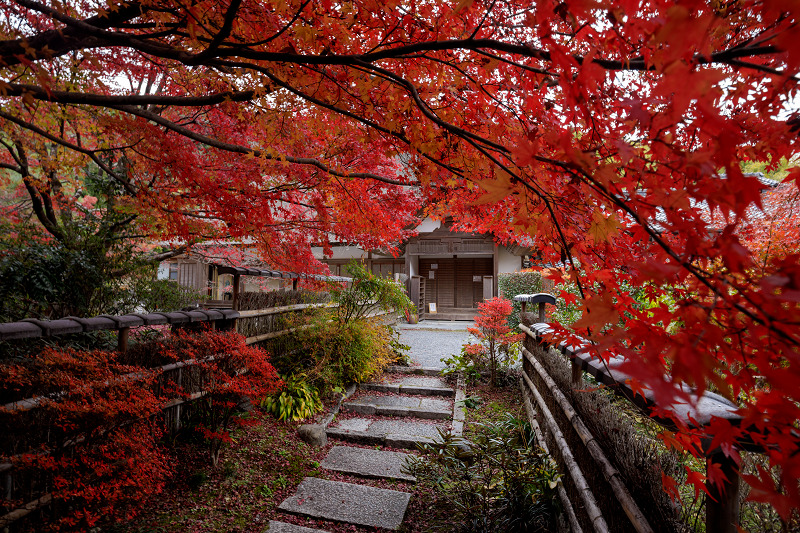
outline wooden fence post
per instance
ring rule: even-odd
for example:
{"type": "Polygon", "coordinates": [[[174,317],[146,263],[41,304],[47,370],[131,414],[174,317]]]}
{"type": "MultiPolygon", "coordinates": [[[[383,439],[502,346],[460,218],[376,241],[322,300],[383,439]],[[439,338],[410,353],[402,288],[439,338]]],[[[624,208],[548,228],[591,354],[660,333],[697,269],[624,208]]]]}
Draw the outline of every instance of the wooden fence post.
{"type": "Polygon", "coordinates": [[[126,352],[128,348],[128,343],[130,328],[128,327],[123,327],[118,330],[118,341],[117,350],[122,353],[126,352]]]}
{"type": "Polygon", "coordinates": [[[722,472],[728,480],[721,488],[707,479],[706,486],[710,495],[706,501],[706,531],[710,531],[722,533],[737,533],[740,513],[739,497],[740,481],[735,461],[719,450],[706,458],[707,468],[712,463],[720,463],[722,472]]]}
{"type": "Polygon", "coordinates": [[[234,274],[232,292],[232,309],[238,312],[239,308],[239,294],[240,274],[234,274]]]}

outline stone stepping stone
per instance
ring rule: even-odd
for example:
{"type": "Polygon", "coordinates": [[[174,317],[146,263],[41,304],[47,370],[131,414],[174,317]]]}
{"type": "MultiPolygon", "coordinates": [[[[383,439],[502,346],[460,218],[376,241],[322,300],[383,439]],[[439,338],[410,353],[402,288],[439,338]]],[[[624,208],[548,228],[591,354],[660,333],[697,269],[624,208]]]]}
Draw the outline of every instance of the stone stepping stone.
{"type": "Polygon", "coordinates": [[[327,531],[300,526],[293,524],[271,520],[266,531],[270,533],[329,533],[327,531]]]}
{"type": "Polygon", "coordinates": [[[403,472],[403,468],[408,458],[413,456],[405,453],[386,451],[364,448],[359,448],[344,446],[335,446],[329,452],[325,459],[320,463],[321,468],[365,477],[397,479],[413,482],[417,482],[415,476],[403,472]]]}
{"type": "Polygon", "coordinates": [[[447,434],[447,425],[440,423],[427,423],[404,420],[375,420],[364,418],[352,418],[336,421],[333,427],[329,426],[327,430],[328,437],[369,445],[376,445],[380,444],[398,448],[416,448],[418,444],[430,443],[440,439],[438,429],[447,434]]]}
{"type": "Polygon", "coordinates": [[[366,415],[375,415],[413,417],[425,419],[444,420],[450,419],[452,415],[452,406],[450,401],[436,398],[413,396],[386,396],[366,395],[345,403],[341,408],[345,411],[354,412],[366,415]]]}
{"type": "Polygon", "coordinates": [[[411,494],[409,493],[310,477],[306,477],[300,484],[294,494],[281,503],[279,509],[291,513],[352,524],[396,530],[402,523],[411,494]]]}
{"type": "Polygon", "coordinates": [[[441,376],[441,369],[434,367],[413,367],[392,365],[387,368],[385,372],[394,373],[411,374],[429,376],[441,376]]]}
{"type": "Polygon", "coordinates": [[[408,375],[399,377],[393,376],[385,376],[379,381],[360,384],[360,388],[367,390],[433,396],[440,396],[451,397],[455,395],[455,390],[441,377],[408,375]]]}

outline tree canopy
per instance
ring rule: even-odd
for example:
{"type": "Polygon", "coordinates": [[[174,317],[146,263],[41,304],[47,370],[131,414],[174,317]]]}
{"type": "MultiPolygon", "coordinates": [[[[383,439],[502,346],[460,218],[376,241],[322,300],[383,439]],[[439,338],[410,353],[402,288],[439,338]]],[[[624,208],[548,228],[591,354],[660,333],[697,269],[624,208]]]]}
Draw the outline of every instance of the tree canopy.
{"type": "MultiPolygon", "coordinates": [[[[20,179],[37,220],[57,239],[54,209],[66,209],[84,197],[83,170],[93,165],[121,189],[118,201],[140,233],[181,243],[214,237],[253,237],[267,260],[286,268],[312,264],[310,245],[335,240],[386,248],[402,239],[423,205],[428,215],[454,216],[461,228],[492,232],[501,241],[534,245],[544,263],[567,266],[561,275],[580,283],[586,312],[578,325],[581,334],[630,357],[629,373],[652,387],[663,401],[681,395],[673,386],[663,386],[662,374],[702,389],[709,386],[744,405],[742,427],[715,426],[714,443],[727,452],[744,427],[752,429],[784,476],[780,495],[767,473],[748,479],[757,498],[770,494],[781,514],[799,505],[800,457],[796,425],[800,415],[800,312],[800,259],[792,231],[785,231],[781,246],[764,246],[764,228],[744,228],[746,216],[761,205],[762,182],[741,173],[742,161],[767,161],[769,170],[798,152],[799,4],[791,1],[576,1],[238,0],[105,0],[44,3],[33,0],[5,0],[0,27],[1,160],[8,180],[20,179]],[[644,288],[650,304],[643,306],[629,295],[629,286],[644,288]]],[[[785,198],[796,198],[800,172],[792,169],[782,185],[785,198]]],[[[787,201],[778,226],[796,230],[796,212],[787,201]]]]}

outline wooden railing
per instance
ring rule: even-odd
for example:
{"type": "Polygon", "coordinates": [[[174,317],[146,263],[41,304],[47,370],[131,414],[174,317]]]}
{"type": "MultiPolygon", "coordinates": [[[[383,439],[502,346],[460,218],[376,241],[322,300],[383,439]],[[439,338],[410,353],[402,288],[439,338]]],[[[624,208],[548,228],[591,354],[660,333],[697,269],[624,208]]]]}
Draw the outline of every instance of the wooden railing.
{"type": "MultiPolygon", "coordinates": [[[[607,362],[592,357],[587,349],[588,342],[569,343],[548,341],[553,329],[544,322],[544,304],[555,304],[555,298],[550,294],[518,295],[514,300],[522,302],[524,312],[527,304],[539,304],[539,322],[526,326],[520,323],[520,328],[525,335],[523,346],[523,369],[521,383],[529,416],[541,442],[551,444],[550,454],[558,459],[566,474],[566,489],[560,489],[562,501],[567,508],[574,529],[600,532],[626,530],[646,532],[655,530],[644,514],[624,483],[619,472],[568,398],[571,392],[589,387],[583,380],[583,372],[589,373],[599,385],[607,387],[651,416],[657,423],[674,430],[676,420],[699,431],[717,417],[738,423],[737,406],[721,396],[707,391],[699,396],[684,388],[691,400],[687,403],[676,402],[670,405],[658,405],[652,392],[646,387],[638,388],[636,393],[630,388],[630,377],[619,370],[623,362],[622,357],[613,357],[607,362]],[[560,356],[562,363],[571,366],[571,386],[555,382],[548,369],[560,356]],[[623,513],[627,520],[623,525],[617,521],[623,513]],[[603,482],[591,478],[598,472],[603,482]],[[616,520],[612,527],[606,520],[610,517],[616,520]],[[608,497],[613,494],[613,504],[608,497]]],[[[719,450],[704,449],[707,460],[721,465],[728,482],[721,488],[708,481],[706,487],[711,497],[706,500],[706,530],[725,533],[737,531],[739,515],[739,479],[734,461],[719,450]]],[[[748,442],[740,442],[740,449],[758,452],[762,451],[748,442]]]]}

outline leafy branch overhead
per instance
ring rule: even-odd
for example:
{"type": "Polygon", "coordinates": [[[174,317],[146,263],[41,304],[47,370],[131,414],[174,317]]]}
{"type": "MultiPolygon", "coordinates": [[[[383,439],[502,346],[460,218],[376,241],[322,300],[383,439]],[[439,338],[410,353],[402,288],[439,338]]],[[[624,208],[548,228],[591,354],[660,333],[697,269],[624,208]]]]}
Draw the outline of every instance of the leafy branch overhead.
{"type": "MultiPolygon", "coordinates": [[[[793,2],[550,1],[442,2],[207,0],[188,5],[168,0],[57,4],[16,0],[8,2],[0,27],[0,179],[17,190],[45,233],[56,239],[84,196],[87,167],[117,189],[118,211],[133,234],[185,244],[208,238],[251,238],[269,263],[287,270],[322,268],[311,255],[312,245],[331,255],[333,242],[357,244],[366,249],[396,251],[419,215],[453,216],[459,229],[492,232],[500,242],[534,246],[542,263],[559,267],[549,274],[557,282],[577,284],[584,307],[580,334],[629,357],[627,373],[644,383],[661,384],[663,374],[701,389],[710,387],[742,404],[743,428],[756,427],[773,463],[795,473],[800,465],[794,422],[800,418],[798,379],[800,262],[796,243],[798,168],[792,168],[777,188],[742,172],[741,165],[765,161],[767,173],[798,154],[799,7],[793,2]],[[644,293],[633,299],[628,286],[644,293]]],[[[779,510],[800,506],[799,488],[789,481],[779,494],[767,476],[748,478],[756,493],[775,497],[779,510]]],[[[666,401],[678,394],[673,387],[652,387],[666,401]]],[[[718,433],[729,450],[731,430],[718,433]]]]}

